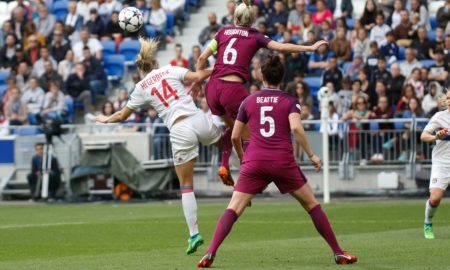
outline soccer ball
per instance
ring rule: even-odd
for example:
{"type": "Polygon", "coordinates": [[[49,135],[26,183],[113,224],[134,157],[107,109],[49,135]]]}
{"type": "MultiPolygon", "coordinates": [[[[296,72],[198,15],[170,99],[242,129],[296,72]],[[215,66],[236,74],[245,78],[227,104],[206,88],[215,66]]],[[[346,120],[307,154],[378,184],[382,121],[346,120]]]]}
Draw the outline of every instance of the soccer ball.
{"type": "Polygon", "coordinates": [[[124,31],[131,32],[135,32],[139,30],[142,26],[144,22],[142,13],[136,8],[134,7],[127,7],[123,9],[120,11],[118,19],[119,19],[119,25],[124,31]]]}

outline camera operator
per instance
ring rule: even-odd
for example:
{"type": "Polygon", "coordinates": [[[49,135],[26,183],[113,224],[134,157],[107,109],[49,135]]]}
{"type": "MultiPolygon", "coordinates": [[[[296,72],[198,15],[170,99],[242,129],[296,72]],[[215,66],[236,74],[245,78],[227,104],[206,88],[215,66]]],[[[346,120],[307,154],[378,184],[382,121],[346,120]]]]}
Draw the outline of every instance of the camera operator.
{"type": "MultiPolygon", "coordinates": [[[[43,177],[42,166],[43,159],[44,155],[44,143],[35,143],[35,150],[36,154],[32,157],[31,166],[31,171],[27,177],[30,188],[32,199],[35,200],[40,197],[40,190],[36,192],[37,185],[38,179],[43,177]]],[[[48,191],[49,197],[49,201],[54,200],[61,180],[61,173],[58,161],[56,157],[52,156],[51,161],[51,167],[49,173],[49,187],[48,191]]]]}

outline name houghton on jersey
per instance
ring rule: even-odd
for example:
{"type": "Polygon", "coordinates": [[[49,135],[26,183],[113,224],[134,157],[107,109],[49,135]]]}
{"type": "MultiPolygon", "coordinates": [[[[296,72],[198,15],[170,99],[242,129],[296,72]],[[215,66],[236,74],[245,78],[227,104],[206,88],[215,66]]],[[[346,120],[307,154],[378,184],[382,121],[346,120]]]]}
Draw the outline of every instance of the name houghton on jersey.
{"type": "Polygon", "coordinates": [[[249,32],[247,30],[237,29],[229,29],[224,31],[224,35],[239,35],[244,37],[248,37],[249,36],[249,32]]]}
{"type": "Polygon", "coordinates": [[[279,97],[275,96],[270,96],[266,97],[257,97],[256,102],[259,103],[278,103],[278,101],[279,97]]]}

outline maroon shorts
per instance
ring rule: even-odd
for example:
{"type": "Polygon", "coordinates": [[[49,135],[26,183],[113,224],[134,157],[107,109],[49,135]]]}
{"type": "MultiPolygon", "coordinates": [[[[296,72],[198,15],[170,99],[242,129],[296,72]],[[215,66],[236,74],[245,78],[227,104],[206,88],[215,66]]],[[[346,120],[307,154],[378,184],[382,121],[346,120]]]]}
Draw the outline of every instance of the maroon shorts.
{"type": "Polygon", "coordinates": [[[219,116],[226,115],[232,118],[232,119],[236,119],[240,106],[242,102],[249,94],[243,83],[239,82],[226,81],[219,79],[212,79],[206,84],[205,94],[209,108],[213,114],[219,116]]]}
{"type": "Polygon", "coordinates": [[[262,192],[269,183],[274,182],[280,192],[284,194],[293,192],[299,189],[308,181],[298,166],[295,161],[250,161],[242,164],[238,180],[234,189],[239,192],[250,194],[257,194],[262,192]]]}

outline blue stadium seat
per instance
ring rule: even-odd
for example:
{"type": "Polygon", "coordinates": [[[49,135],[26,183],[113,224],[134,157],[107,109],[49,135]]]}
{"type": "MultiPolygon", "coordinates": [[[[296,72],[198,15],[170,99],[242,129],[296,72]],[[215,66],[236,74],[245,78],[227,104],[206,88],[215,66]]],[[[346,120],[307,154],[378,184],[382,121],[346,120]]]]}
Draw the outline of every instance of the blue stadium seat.
{"type": "Polygon", "coordinates": [[[116,54],[116,43],[113,41],[103,41],[101,42],[103,49],[102,48],[103,55],[104,57],[109,55],[116,54]]]}
{"type": "Polygon", "coordinates": [[[74,112],[74,101],[70,98],[66,99],[65,98],[65,102],[67,107],[67,114],[64,120],[65,120],[66,123],[71,123],[73,122],[74,112]]]}
{"type": "Polygon", "coordinates": [[[124,55],[118,54],[114,54],[116,55],[110,55],[106,57],[104,57],[104,67],[109,80],[117,80],[121,78],[124,74],[125,66],[125,62],[126,60],[124,55]]]}
{"type": "Polygon", "coordinates": [[[397,60],[401,61],[405,60],[405,47],[399,46],[399,59],[397,60]]]}
{"type": "Polygon", "coordinates": [[[404,128],[404,124],[406,123],[402,122],[395,122],[394,124],[395,130],[403,130],[404,128]]]}
{"type": "Polygon", "coordinates": [[[42,134],[42,132],[39,128],[35,127],[18,127],[16,130],[15,134],[19,136],[31,136],[39,134],[42,134]]]}
{"type": "Polygon", "coordinates": [[[197,7],[199,4],[199,0],[189,0],[189,4],[192,6],[197,7]]]}
{"type": "Polygon", "coordinates": [[[6,91],[8,86],[5,84],[0,84],[0,99],[1,99],[6,91]]]}
{"type": "Polygon", "coordinates": [[[58,1],[53,3],[52,12],[52,13],[57,19],[62,20],[68,13],[68,1],[64,1],[58,1]]]}
{"type": "Polygon", "coordinates": [[[175,18],[173,13],[171,12],[166,12],[167,19],[166,32],[169,35],[173,35],[174,33],[175,18]]]}
{"type": "Polygon", "coordinates": [[[353,29],[355,24],[355,20],[351,18],[347,18],[346,21],[347,26],[349,29],[353,29]]]}
{"type": "Polygon", "coordinates": [[[155,38],[156,36],[156,29],[151,25],[145,25],[147,34],[150,38],[155,38]]]}
{"type": "Polygon", "coordinates": [[[306,8],[308,12],[313,13],[317,12],[317,6],[313,4],[308,4],[306,8]]]}
{"type": "Polygon", "coordinates": [[[423,67],[428,68],[433,65],[435,64],[435,60],[421,60],[420,63],[422,63],[423,67]]]}
{"type": "Polygon", "coordinates": [[[188,21],[190,16],[190,6],[189,1],[185,1],[185,3],[183,11],[182,20],[184,21],[188,21]]]}
{"type": "Polygon", "coordinates": [[[434,31],[429,31],[428,34],[428,39],[432,41],[436,39],[436,32],[434,31]]]}
{"type": "Polygon", "coordinates": [[[2,85],[6,84],[7,79],[10,75],[10,71],[0,71],[0,85],[2,85]]]}
{"type": "Polygon", "coordinates": [[[348,62],[344,62],[342,67],[344,74],[347,72],[350,67],[352,63],[351,61],[346,61],[348,62]]]}
{"type": "Polygon", "coordinates": [[[380,123],[371,121],[370,124],[370,131],[378,131],[379,129],[379,124],[380,123]]]}
{"type": "Polygon", "coordinates": [[[433,31],[434,30],[436,29],[438,24],[437,25],[437,21],[436,17],[430,17],[430,23],[433,31]]]}
{"type": "Polygon", "coordinates": [[[322,84],[322,78],[318,76],[313,76],[315,77],[307,77],[303,78],[303,81],[309,86],[311,95],[314,97],[317,96],[317,92],[318,92],[322,84]]]}
{"type": "Polygon", "coordinates": [[[125,56],[125,60],[128,61],[134,61],[134,60],[136,56],[139,52],[140,48],[140,42],[136,40],[132,40],[130,41],[124,41],[120,43],[119,52],[121,54],[125,56]]]}

